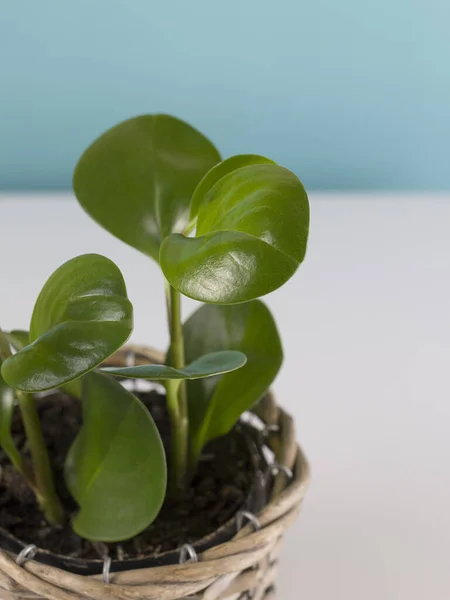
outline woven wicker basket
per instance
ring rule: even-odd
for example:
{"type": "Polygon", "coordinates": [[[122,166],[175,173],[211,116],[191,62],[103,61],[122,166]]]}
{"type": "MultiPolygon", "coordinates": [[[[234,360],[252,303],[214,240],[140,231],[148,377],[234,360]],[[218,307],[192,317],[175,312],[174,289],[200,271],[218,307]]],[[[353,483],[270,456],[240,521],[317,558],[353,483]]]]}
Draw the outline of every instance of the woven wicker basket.
{"type": "MultiPolygon", "coordinates": [[[[25,559],[0,550],[0,600],[81,600],[176,600],[180,599],[201,600],[238,600],[246,598],[253,600],[273,600],[275,596],[274,584],[277,572],[277,564],[283,535],[297,517],[309,480],[309,466],[303,454],[296,444],[293,422],[290,416],[277,406],[272,395],[268,394],[253,411],[266,426],[264,442],[272,451],[276,461],[272,470],[275,474],[270,503],[256,516],[245,513],[236,516],[240,529],[232,540],[209,549],[197,556],[186,553],[185,563],[114,572],[114,565],[109,565],[102,575],[84,576],[71,573],[33,560],[33,552],[25,559]]],[[[159,352],[129,345],[107,362],[117,365],[130,364],[131,359],[135,364],[159,363],[162,357],[159,352]]]]}

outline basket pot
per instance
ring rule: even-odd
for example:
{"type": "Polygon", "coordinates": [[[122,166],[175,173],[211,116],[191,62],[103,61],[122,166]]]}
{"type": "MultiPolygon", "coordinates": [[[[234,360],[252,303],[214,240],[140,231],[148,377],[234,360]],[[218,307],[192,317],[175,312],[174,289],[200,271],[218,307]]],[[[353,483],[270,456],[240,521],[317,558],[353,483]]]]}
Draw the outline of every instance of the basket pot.
{"type": "MultiPolygon", "coordinates": [[[[161,559],[143,559],[125,562],[73,561],[42,551],[35,552],[29,546],[20,556],[16,553],[25,547],[8,535],[0,536],[0,596],[2,600],[183,600],[238,600],[248,598],[255,600],[273,600],[275,596],[275,583],[279,553],[284,533],[297,517],[309,480],[309,468],[306,458],[296,443],[293,419],[277,406],[273,394],[269,393],[252,409],[260,428],[253,428],[260,450],[274,458],[266,472],[260,474],[263,485],[268,491],[267,500],[261,510],[242,510],[233,521],[208,538],[181,552],[169,553],[161,559]]],[[[158,363],[164,359],[161,353],[142,347],[128,346],[109,359],[107,363],[117,365],[158,363]]],[[[254,498],[249,498],[245,509],[250,509],[258,504],[254,498]]]]}

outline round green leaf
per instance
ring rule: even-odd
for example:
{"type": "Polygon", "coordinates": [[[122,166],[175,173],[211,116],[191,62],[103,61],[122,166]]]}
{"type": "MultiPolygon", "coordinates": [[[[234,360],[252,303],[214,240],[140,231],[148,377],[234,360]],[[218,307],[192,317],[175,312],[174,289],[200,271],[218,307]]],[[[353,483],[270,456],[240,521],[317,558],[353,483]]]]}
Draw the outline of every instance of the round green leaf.
{"type": "Polygon", "coordinates": [[[94,541],[116,542],[131,538],[145,529],[156,517],[163,503],[166,487],[166,463],[163,445],[157,428],[149,412],[137,398],[108,376],[93,372],[83,377],[83,425],[67,456],[65,467],[66,482],[69,490],[81,508],[73,523],[74,530],[81,536],[94,541]]]}
{"type": "Polygon", "coordinates": [[[118,267],[110,260],[100,255],[88,254],[72,259],[60,267],[48,280],[37,299],[30,326],[30,344],[5,361],[2,366],[2,376],[11,387],[28,392],[41,391],[58,387],[86,373],[98,365],[124,344],[132,330],[132,307],[127,297],[125,283],[118,267]]]}
{"type": "Polygon", "coordinates": [[[162,243],[160,253],[160,265],[170,284],[188,297],[209,303],[230,304],[245,302],[266,294],[283,285],[294,273],[305,256],[309,224],[309,206],[306,193],[299,179],[291,172],[275,164],[257,164],[238,168],[219,179],[206,194],[199,206],[196,238],[188,238],[179,234],[171,234],[162,243]]]}
{"type": "Polygon", "coordinates": [[[161,380],[182,380],[187,379],[192,380],[210,377],[216,375],[233,371],[238,369],[246,364],[246,356],[242,352],[234,351],[220,351],[207,354],[198,358],[182,369],[177,369],[173,367],[164,365],[145,365],[119,368],[111,367],[102,368],[102,371],[116,376],[140,379],[161,380]]]}
{"type": "Polygon", "coordinates": [[[281,343],[275,322],[268,308],[260,301],[253,301],[245,304],[226,306],[204,305],[189,318],[183,326],[186,360],[191,361],[207,352],[216,352],[228,347],[244,352],[248,359],[244,367],[234,372],[217,377],[187,382],[191,441],[193,457],[197,458],[204,444],[210,440],[227,433],[233,426],[243,412],[251,408],[263,395],[273,381],[282,363],[283,357],[281,343]]]}
{"type": "Polygon", "coordinates": [[[208,139],[185,122],[167,115],[143,115],[120,123],[99,137],[83,154],[75,170],[73,182],[76,196],[87,213],[103,227],[121,240],[158,261],[160,242],[170,233],[183,231],[188,222],[190,201],[193,191],[206,172],[220,160],[220,154],[208,139]]]}
{"type": "Polygon", "coordinates": [[[257,155],[248,154],[246,155],[236,155],[224,160],[212,168],[204,177],[196,188],[192,197],[190,219],[197,217],[201,204],[209,191],[219,180],[236,169],[254,164],[277,164],[273,161],[265,157],[257,155]]]}

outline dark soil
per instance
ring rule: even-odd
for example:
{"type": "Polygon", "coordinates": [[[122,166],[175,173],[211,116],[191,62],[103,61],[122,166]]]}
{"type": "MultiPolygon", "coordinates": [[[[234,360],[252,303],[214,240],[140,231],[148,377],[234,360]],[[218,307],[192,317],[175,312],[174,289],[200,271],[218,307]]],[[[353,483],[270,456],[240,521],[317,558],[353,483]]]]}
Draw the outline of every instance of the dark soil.
{"type": "MultiPolygon", "coordinates": [[[[0,526],[23,542],[36,544],[40,548],[62,555],[86,559],[98,559],[109,553],[112,558],[120,560],[155,555],[178,548],[185,543],[192,543],[213,533],[233,516],[246,501],[256,473],[255,456],[251,453],[248,439],[238,427],[225,437],[216,440],[207,446],[191,485],[182,499],[176,502],[167,500],[155,522],[144,532],[132,540],[116,545],[108,545],[92,543],[77,536],[68,525],[62,528],[50,526],[45,520],[32,493],[0,449],[1,478],[0,483],[0,526]]],[[[38,408],[45,438],[52,462],[58,492],[69,515],[75,515],[77,506],[65,487],[63,476],[64,458],[82,422],[80,403],[60,393],[39,400],[38,408]]],[[[153,391],[140,395],[141,399],[153,414],[168,451],[169,442],[168,423],[164,397],[153,391]]],[[[28,457],[28,452],[20,416],[16,412],[13,424],[13,435],[18,448],[28,457]]]]}

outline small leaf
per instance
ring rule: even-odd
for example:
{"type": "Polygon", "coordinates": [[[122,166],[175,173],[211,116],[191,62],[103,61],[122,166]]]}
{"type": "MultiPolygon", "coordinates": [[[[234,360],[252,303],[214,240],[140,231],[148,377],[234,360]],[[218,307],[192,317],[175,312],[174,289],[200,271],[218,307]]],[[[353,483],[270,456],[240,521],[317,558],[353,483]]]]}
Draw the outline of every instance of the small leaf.
{"type": "Polygon", "coordinates": [[[41,391],[58,387],[77,378],[97,366],[122,346],[132,332],[132,306],[127,298],[125,283],[117,266],[107,258],[93,253],[72,259],[60,267],[48,280],[39,296],[34,309],[30,330],[30,344],[5,361],[2,367],[2,376],[11,387],[29,392],[41,391]]]}
{"type": "Polygon", "coordinates": [[[245,302],[266,294],[283,285],[294,273],[305,256],[309,224],[309,207],[306,193],[299,179],[291,172],[275,164],[255,164],[236,169],[218,180],[199,203],[196,237],[191,239],[176,233],[168,236],[161,245],[160,256],[160,265],[170,284],[185,295],[207,303],[230,304],[245,302]]]}
{"type": "Polygon", "coordinates": [[[163,503],[166,487],[166,464],[163,446],[158,430],[149,412],[139,400],[110,377],[93,372],[83,377],[83,426],[67,455],[65,470],[66,482],[69,490],[80,506],[80,510],[73,523],[74,530],[82,537],[95,541],[116,542],[128,539],[143,531],[156,517],[163,503]]]}
{"type": "Polygon", "coordinates": [[[30,343],[29,336],[29,332],[22,330],[14,330],[9,332],[5,332],[4,334],[11,346],[17,351],[21,350],[30,343]]]}
{"type": "Polygon", "coordinates": [[[207,138],[183,121],[167,115],[143,115],[120,123],[100,136],[83,154],[75,170],[73,182],[75,194],[85,211],[104,228],[121,240],[158,261],[160,242],[170,233],[183,231],[188,222],[190,199],[195,188],[207,171],[221,159],[217,150],[207,138]]]}
{"type": "Polygon", "coordinates": [[[242,352],[234,351],[220,351],[207,354],[200,357],[195,360],[190,364],[182,369],[177,369],[173,367],[164,365],[146,365],[120,368],[110,367],[103,368],[102,371],[116,376],[140,379],[161,380],[182,380],[187,379],[192,380],[210,377],[216,375],[233,371],[238,369],[246,364],[246,356],[242,352]]]}
{"type": "Polygon", "coordinates": [[[195,462],[205,443],[228,432],[237,421],[242,413],[252,407],[263,395],[274,379],[281,365],[283,357],[280,339],[274,320],[268,308],[260,301],[254,301],[249,303],[232,306],[222,306],[206,305],[197,310],[186,322],[183,327],[185,343],[186,360],[191,361],[207,352],[218,351],[224,348],[232,348],[243,352],[247,357],[246,365],[234,372],[222,376],[187,382],[191,441],[193,458],[195,462]]]}

